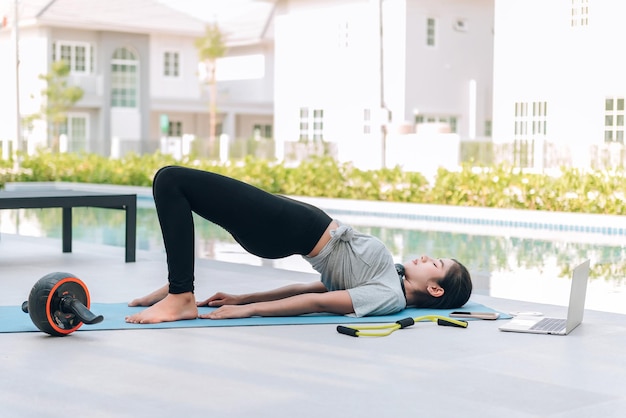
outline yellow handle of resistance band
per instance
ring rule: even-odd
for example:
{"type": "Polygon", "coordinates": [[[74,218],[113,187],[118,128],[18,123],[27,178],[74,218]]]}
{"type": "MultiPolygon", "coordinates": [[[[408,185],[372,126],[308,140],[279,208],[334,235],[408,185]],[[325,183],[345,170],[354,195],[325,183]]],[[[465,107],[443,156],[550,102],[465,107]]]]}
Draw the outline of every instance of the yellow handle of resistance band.
{"type": "Polygon", "coordinates": [[[438,315],[426,315],[418,317],[402,319],[393,323],[375,325],[353,326],[345,326],[341,325],[337,326],[337,331],[342,334],[355,337],[363,336],[380,337],[387,336],[397,330],[411,326],[416,322],[428,321],[435,322],[441,326],[450,326],[463,328],[467,328],[469,322],[438,315]]]}

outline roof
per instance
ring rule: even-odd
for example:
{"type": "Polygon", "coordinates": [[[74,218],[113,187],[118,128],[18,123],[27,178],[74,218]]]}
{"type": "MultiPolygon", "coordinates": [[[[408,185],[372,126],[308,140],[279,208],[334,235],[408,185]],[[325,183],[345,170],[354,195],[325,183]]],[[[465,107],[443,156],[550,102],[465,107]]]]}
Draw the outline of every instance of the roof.
{"type": "MultiPolygon", "coordinates": [[[[267,34],[267,29],[273,15],[274,1],[244,0],[221,1],[215,0],[193,1],[175,0],[19,0],[19,18],[22,26],[35,25],[82,29],[139,33],[158,33],[197,36],[203,35],[207,22],[217,22],[224,33],[228,44],[246,44],[260,42],[267,34]]],[[[10,22],[13,17],[13,0],[0,0],[0,14],[7,17],[10,22]]]]}
{"type": "Polygon", "coordinates": [[[224,33],[229,44],[239,44],[254,43],[273,38],[273,19],[278,0],[204,0],[200,1],[194,0],[157,0],[162,3],[192,15],[206,22],[216,22],[224,33]]]}

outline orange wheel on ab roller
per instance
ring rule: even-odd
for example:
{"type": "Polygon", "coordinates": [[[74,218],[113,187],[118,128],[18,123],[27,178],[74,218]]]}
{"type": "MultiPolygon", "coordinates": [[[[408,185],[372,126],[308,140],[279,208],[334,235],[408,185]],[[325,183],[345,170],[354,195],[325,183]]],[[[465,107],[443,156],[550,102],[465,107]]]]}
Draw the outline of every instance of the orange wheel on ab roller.
{"type": "Polygon", "coordinates": [[[90,310],[90,297],[86,285],[72,274],[60,272],[56,272],[45,275],[32,288],[27,301],[22,304],[22,310],[30,315],[32,321],[38,329],[50,335],[57,336],[65,336],[75,331],[84,324],[95,324],[103,321],[103,316],[93,314],[90,310]]]}

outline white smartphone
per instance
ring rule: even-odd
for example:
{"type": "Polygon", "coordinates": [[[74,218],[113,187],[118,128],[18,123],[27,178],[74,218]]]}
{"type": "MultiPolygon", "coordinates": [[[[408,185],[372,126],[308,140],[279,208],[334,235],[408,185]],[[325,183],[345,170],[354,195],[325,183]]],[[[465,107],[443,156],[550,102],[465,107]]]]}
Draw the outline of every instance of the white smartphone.
{"type": "Polygon", "coordinates": [[[498,318],[500,314],[496,312],[478,312],[458,311],[450,313],[449,317],[468,318],[473,318],[489,320],[494,320],[498,318]]]}

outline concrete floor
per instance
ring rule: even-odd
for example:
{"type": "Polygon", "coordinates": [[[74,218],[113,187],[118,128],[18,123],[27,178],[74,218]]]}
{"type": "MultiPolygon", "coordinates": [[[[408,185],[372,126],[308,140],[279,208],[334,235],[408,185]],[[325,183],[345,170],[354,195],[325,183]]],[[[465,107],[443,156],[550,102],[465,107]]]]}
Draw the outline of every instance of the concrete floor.
{"type": "MultiPolygon", "coordinates": [[[[567,337],[504,333],[497,330],[502,321],[473,321],[465,331],[424,322],[382,338],[353,338],[338,334],[334,325],[278,326],[77,332],[61,339],[37,332],[0,334],[0,416],[5,417],[207,417],[381,417],[404,416],[431,417],[625,417],[626,405],[626,316],[586,310],[584,323],[567,337]]],[[[88,285],[93,302],[121,302],[150,291],[163,284],[166,272],[163,254],[139,252],[137,263],[124,263],[123,249],[75,242],[73,254],[62,254],[59,240],[0,235],[0,305],[20,305],[37,279],[52,271],[67,271],[82,279],[88,285]]],[[[197,261],[197,296],[204,297],[217,291],[246,292],[284,285],[291,282],[316,280],[316,275],[208,260],[197,261]]],[[[550,315],[564,315],[564,308],[476,295],[471,299],[502,311],[540,311],[550,315]]]]}

